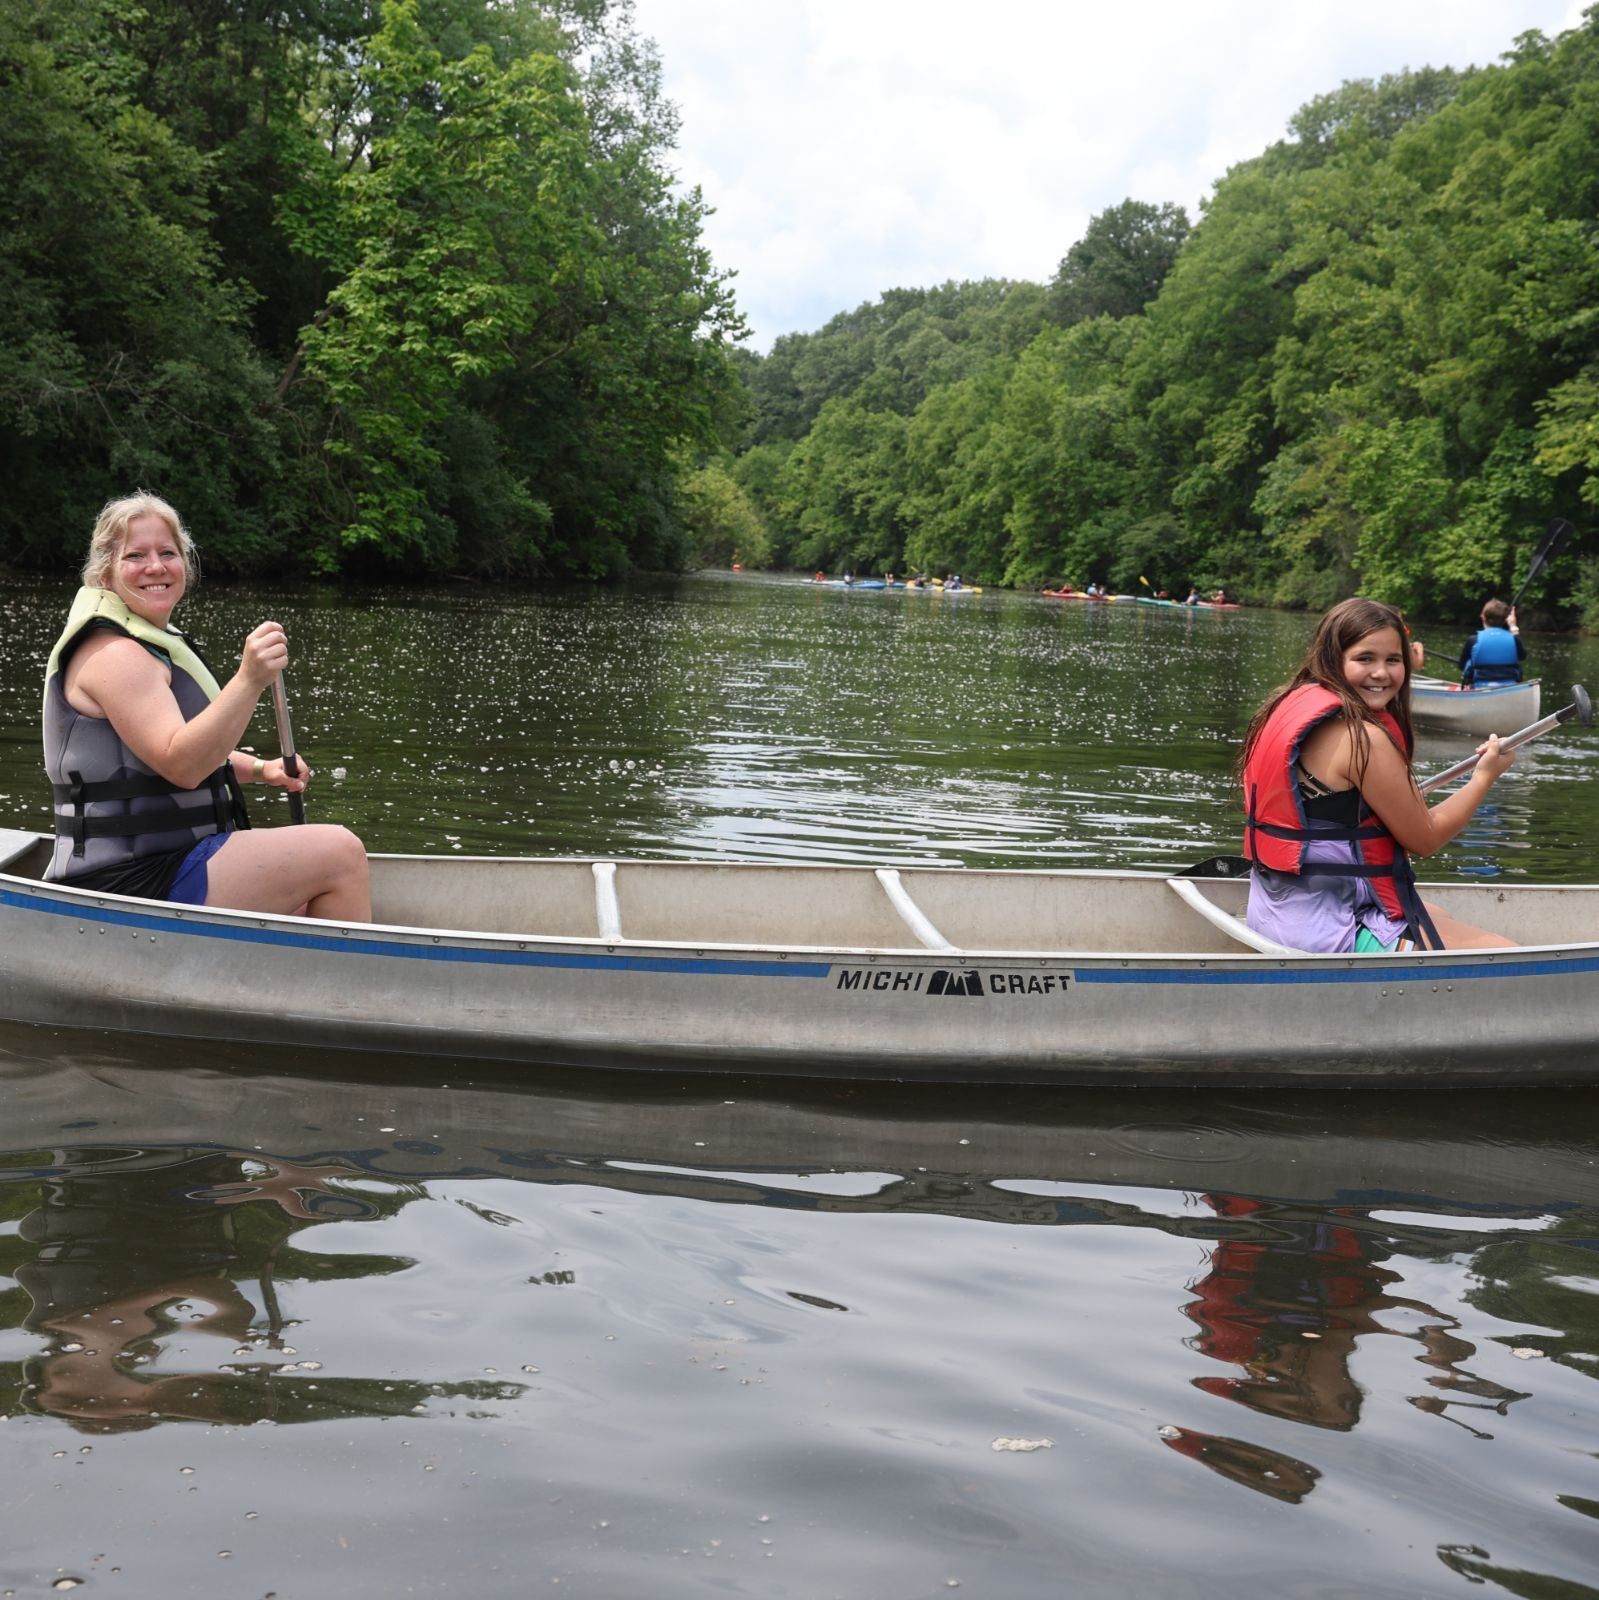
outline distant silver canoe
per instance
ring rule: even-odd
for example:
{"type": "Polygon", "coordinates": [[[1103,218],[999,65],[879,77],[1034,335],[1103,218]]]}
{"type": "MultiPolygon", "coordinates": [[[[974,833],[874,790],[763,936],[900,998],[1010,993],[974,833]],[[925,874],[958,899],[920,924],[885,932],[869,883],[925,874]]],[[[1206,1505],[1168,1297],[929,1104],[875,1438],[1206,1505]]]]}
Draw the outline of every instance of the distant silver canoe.
{"type": "Polygon", "coordinates": [[[1478,737],[1511,733],[1540,719],[1540,680],[1467,689],[1456,683],[1418,675],[1412,678],[1411,697],[1413,719],[1420,723],[1478,737]]]}
{"type": "Polygon", "coordinates": [[[767,1072],[889,1081],[1232,1084],[1320,1081],[1599,1082],[1599,887],[1431,886],[1424,891],[1445,909],[1525,942],[1515,950],[1327,957],[1285,952],[1242,926],[1243,884],[1129,873],[382,856],[373,858],[374,926],[177,906],[42,883],[49,841],[32,833],[0,831],[0,1014],[14,1020],[174,1037],[320,1045],[555,1064],[767,1072]]]}

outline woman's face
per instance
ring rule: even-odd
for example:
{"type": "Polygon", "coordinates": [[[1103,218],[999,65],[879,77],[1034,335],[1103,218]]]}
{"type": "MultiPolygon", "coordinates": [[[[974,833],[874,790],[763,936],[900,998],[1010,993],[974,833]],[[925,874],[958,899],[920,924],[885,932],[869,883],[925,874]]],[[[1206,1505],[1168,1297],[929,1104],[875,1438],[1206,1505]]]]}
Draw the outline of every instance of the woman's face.
{"type": "Polygon", "coordinates": [[[136,615],[164,628],[186,588],[186,574],[181,550],[171,528],[162,517],[148,512],[130,520],[119,552],[112,566],[109,587],[136,615]]]}
{"type": "Polygon", "coordinates": [[[1379,628],[1359,639],[1343,654],[1342,665],[1345,681],[1367,709],[1375,711],[1387,708],[1404,684],[1406,666],[1404,649],[1397,628],[1379,628]]]}

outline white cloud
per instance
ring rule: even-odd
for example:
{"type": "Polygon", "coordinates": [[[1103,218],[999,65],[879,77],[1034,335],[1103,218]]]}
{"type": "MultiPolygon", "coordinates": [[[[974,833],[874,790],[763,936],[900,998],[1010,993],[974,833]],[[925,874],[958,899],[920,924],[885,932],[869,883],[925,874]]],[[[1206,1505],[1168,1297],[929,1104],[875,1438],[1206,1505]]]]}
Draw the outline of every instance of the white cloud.
{"type": "Polygon", "coordinates": [[[1345,0],[1336,8],[1250,0],[1123,0],[1123,4],[996,0],[634,0],[638,30],[660,44],[667,91],[683,115],[675,168],[716,210],[705,231],[719,266],[737,270],[737,294],[762,349],[779,333],[809,329],[891,287],[988,276],[1048,279],[1091,215],[1127,197],[1183,203],[1192,213],[1225,169],[1278,139],[1297,107],[1345,81],[1415,67],[1493,62],[1529,27],[1553,34],[1579,24],[1586,0],[1345,0]]]}

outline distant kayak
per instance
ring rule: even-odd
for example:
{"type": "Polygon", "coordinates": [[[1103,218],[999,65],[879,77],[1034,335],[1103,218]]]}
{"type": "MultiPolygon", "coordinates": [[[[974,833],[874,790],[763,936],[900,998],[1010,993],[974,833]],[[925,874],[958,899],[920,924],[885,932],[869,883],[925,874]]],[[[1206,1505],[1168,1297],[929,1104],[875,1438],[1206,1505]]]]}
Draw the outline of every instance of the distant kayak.
{"type": "Polygon", "coordinates": [[[1081,591],[1071,590],[1046,590],[1041,592],[1045,597],[1065,600],[1086,601],[1091,601],[1099,603],[1110,603],[1115,597],[1107,595],[1091,595],[1081,591]]]}
{"type": "Polygon", "coordinates": [[[867,590],[884,590],[887,586],[884,580],[857,580],[850,582],[840,579],[814,579],[802,580],[809,585],[842,589],[867,590]]]}

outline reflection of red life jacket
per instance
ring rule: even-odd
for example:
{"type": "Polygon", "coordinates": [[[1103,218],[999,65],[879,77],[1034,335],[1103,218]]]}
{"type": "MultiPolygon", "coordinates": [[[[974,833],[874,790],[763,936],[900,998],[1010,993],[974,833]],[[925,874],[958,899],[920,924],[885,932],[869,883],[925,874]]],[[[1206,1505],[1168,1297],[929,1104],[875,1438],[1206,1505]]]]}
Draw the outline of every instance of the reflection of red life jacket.
{"type": "MultiPolygon", "coordinates": [[[[1264,1348],[1313,1325],[1316,1329],[1357,1328],[1359,1316],[1380,1292],[1359,1235],[1351,1228],[1318,1221],[1299,1237],[1273,1241],[1223,1238],[1212,1251],[1208,1273],[1192,1285],[1196,1297],[1182,1309],[1202,1330],[1194,1346],[1212,1359],[1247,1367],[1262,1356],[1264,1348]],[[1346,1311],[1358,1314],[1356,1319],[1338,1314],[1346,1311]]],[[[1249,1197],[1205,1194],[1201,1197],[1220,1217],[1251,1220],[1270,1209],[1264,1202],[1249,1197]]],[[[1226,1392],[1231,1380],[1204,1378],[1196,1381],[1210,1393],[1226,1392]]]]}
{"type": "MultiPolygon", "coordinates": [[[[1247,759],[1243,776],[1247,817],[1243,848],[1245,857],[1273,870],[1296,874],[1353,876],[1369,879],[1379,904],[1388,915],[1407,924],[1412,937],[1421,942],[1418,928],[1430,931],[1430,920],[1421,908],[1407,856],[1387,828],[1362,804],[1359,825],[1343,828],[1326,824],[1311,828],[1292,773],[1309,733],[1343,710],[1342,698],[1319,684],[1308,683],[1291,690],[1270,715],[1247,759]],[[1311,861],[1308,869],[1301,869],[1305,846],[1310,840],[1352,843],[1357,860],[1353,863],[1311,861]]],[[[1386,709],[1374,718],[1408,757],[1400,723],[1386,709]]]]}

